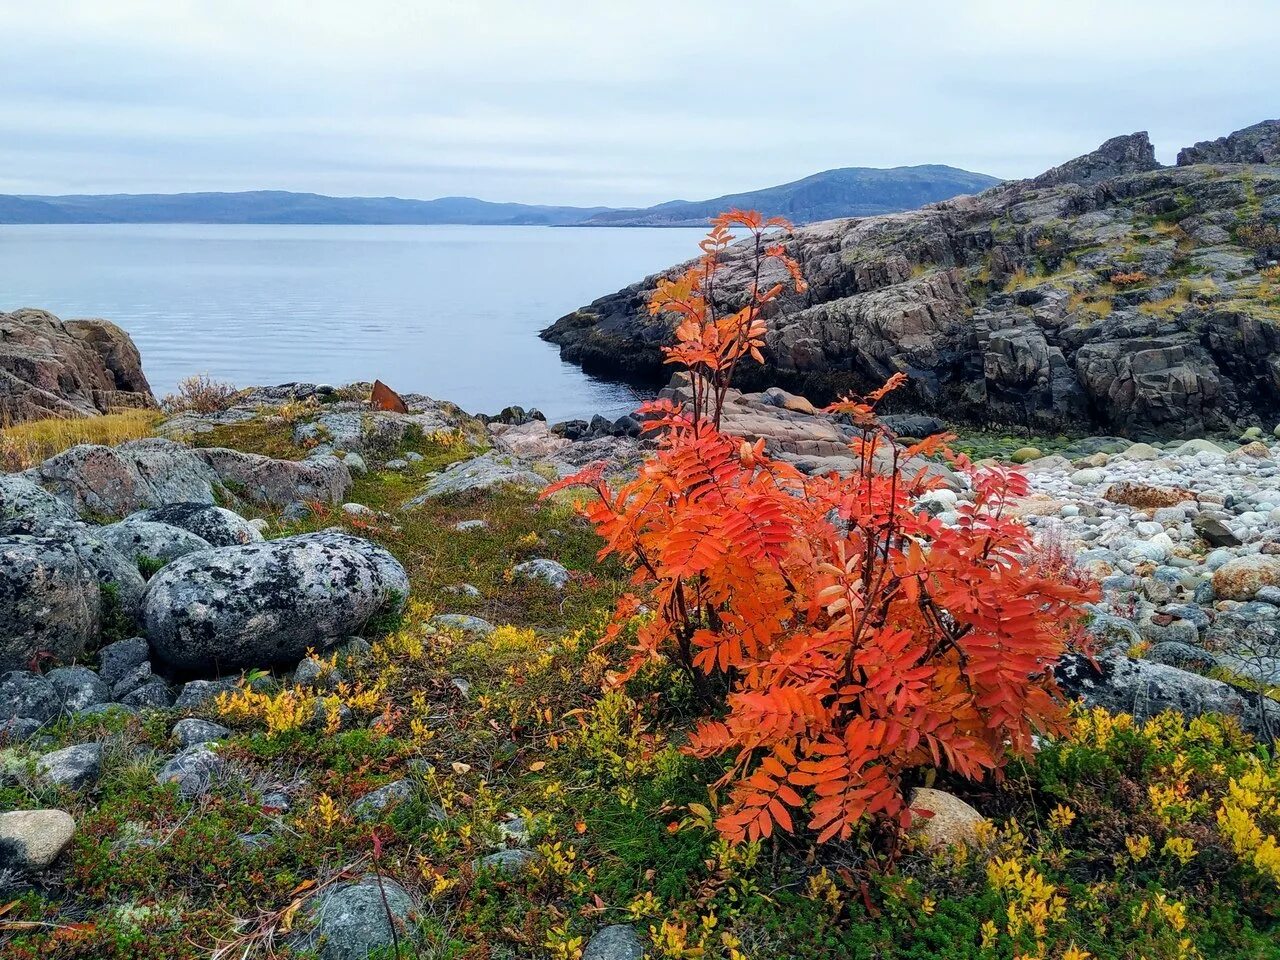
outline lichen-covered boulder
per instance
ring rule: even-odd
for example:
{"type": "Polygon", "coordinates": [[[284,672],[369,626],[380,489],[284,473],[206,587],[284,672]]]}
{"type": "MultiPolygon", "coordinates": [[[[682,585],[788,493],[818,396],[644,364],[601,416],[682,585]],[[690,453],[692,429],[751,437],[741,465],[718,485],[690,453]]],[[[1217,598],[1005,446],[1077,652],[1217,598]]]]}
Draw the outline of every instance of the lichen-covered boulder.
{"type": "Polygon", "coordinates": [[[77,445],[26,471],[24,475],[79,511],[114,517],[123,516],[144,508],[185,501],[213,503],[220,483],[217,473],[183,444],[159,438],[128,441],[117,446],[77,445]]]}
{"type": "Polygon", "coordinates": [[[646,950],[646,938],[642,938],[631,925],[624,924],[617,924],[605,927],[592,936],[582,954],[582,960],[643,960],[646,950]]]}
{"type": "Polygon", "coordinates": [[[225,508],[200,502],[180,502],[168,504],[162,507],[140,511],[126,518],[122,523],[137,523],[142,522],[164,524],[181,529],[198,537],[208,545],[218,547],[260,542],[263,538],[259,530],[239,515],[225,508]]]}
{"type": "Polygon", "coordinates": [[[30,719],[42,724],[57,717],[61,709],[61,702],[56,689],[47,679],[33,672],[24,670],[12,670],[0,675],[0,722],[17,718],[30,719]]]}
{"type": "Polygon", "coordinates": [[[214,471],[221,482],[254,501],[282,507],[299,500],[317,500],[329,503],[342,503],[354,482],[348,466],[335,456],[322,456],[300,461],[275,460],[271,458],[223,448],[206,448],[193,452],[214,471]]]}
{"type": "Polygon", "coordinates": [[[1214,571],[1212,581],[1215,595],[1219,600],[1251,601],[1261,588],[1280,586],[1280,556],[1257,554],[1238,557],[1230,560],[1214,571]]]}
{"type": "Polygon", "coordinates": [[[38,522],[53,520],[77,520],[78,516],[72,508],[29,478],[20,474],[0,474],[0,521],[16,519],[38,522]]]}
{"type": "Polygon", "coordinates": [[[100,588],[93,570],[84,563],[73,542],[56,538],[15,535],[0,537],[0,670],[13,670],[28,666],[38,658],[50,658],[61,663],[79,657],[100,634],[102,609],[100,588]]]}
{"type": "Polygon", "coordinates": [[[145,632],[157,657],[172,666],[187,670],[210,672],[241,667],[296,663],[311,648],[320,649],[358,633],[376,615],[401,608],[408,594],[408,580],[403,568],[390,554],[365,540],[336,533],[322,533],[209,550],[180,558],[159,571],[148,585],[144,606],[145,632]]]}
{"type": "Polygon", "coordinates": [[[100,538],[136,565],[146,559],[164,564],[187,554],[211,548],[213,544],[192,532],[170,524],[140,519],[128,519],[103,527],[97,532],[100,538]]]}
{"type": "Polygon", "coordinates": [[[1242,728],[1260,738],[1270,739],[1280,733],[1280,705],[1258,693],[1167,665],[1134,659],[1117,650],[1100,653],[1093,662],[1079,654],[1067,654],[1058,664],[1054,675],[1068,697],[1083,699],[1085,705],[1101,707],[1115,713],[1129,713],[1141,721],[1167,710],[1177,711],[1189,719],[1208,713],[1220,713],[1238,717],[1242,728]]]}

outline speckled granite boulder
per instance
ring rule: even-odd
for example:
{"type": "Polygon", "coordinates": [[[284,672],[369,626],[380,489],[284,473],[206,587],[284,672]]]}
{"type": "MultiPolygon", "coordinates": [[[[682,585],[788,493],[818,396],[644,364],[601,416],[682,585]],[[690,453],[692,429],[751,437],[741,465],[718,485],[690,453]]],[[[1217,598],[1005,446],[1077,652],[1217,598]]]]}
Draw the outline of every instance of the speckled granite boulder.
{"type": "Polygon", "coordinates": [[[296,663],[311,648],[319,649],[358,633],[370,619],[389,609],[399,609],[408,595],[408,579],[402,567],[389,553],[366,541],[333,532],[214,549],[184,557],[163,568],[149,583],[144,606],[145,630],[155,654],[165,662],[180,669],[210,672],[241,667],[296,663]]]}

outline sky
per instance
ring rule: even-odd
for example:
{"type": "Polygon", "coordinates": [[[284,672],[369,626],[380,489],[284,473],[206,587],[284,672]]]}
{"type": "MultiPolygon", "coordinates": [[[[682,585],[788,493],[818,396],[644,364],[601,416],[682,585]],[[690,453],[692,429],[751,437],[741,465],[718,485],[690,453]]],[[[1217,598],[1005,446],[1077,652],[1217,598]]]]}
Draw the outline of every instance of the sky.
{"type": "Polygon", "coordinates": [[[699,199],[786,182],[832,167],[943,163],[1007,178],[1031,176],[1121,133],[1149,130],[1161,161],[1172,162],[1179,147],[1280,115],[1280,3],[1275,0],[1106,0],[773,0],[341,0],[0,0],[0,193],[38,194],[283,189],[342,195],[430,197],[457,195],[533,203],[634,206],[674,199],[699,199]]]}

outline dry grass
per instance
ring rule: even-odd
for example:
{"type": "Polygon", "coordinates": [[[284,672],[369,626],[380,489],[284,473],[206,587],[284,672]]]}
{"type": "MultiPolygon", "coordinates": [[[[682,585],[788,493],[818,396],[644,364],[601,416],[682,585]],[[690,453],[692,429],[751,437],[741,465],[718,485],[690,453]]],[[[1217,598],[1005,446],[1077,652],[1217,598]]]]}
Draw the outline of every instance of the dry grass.
{"type": "Polygon", "coordinates": [[[9,472],[26,469],[78,444],[114,445],[130,440],[152,436],[160,417],[157,411],[130,409],[99,416],[73,419],[53,418],[23,423],[0,429],[0,469],[9,472]]]}

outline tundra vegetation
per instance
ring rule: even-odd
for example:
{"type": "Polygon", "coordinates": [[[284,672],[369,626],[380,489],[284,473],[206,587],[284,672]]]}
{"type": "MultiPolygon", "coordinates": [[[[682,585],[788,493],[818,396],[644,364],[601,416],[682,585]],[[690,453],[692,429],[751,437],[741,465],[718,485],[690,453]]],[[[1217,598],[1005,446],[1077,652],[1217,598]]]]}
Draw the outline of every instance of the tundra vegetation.
{"type": "MultiPolygon", "coordinates": [[[[969,472],[978,495],[959,525],[945,527],[911,505],[937,481],[906,463],[874,418],[873,405],[894,386],[834,406],[865,429],[855,448],[862,469],[847,477],[810,477],[718,431],[717,415],[730,374],[758,351],[762,309],[782,291],[751,274],[740,311],[718,312],[714,290],[730,227],[752,233],[757,264],[780,261],[793,288],[804,280],[766,233],[786,226],[737,212],[719,220],[693,269],[658,288],[650,309],[679,319],[669,359],[689,370],[695,399],[687,409],[656,403],[650,412],[660,445],[632,481],[614,486],[596,466],[537,495],[510,487],[453,495],[400,512],[428,474],[477,451],[458,433],[409,435],[398,452],[419,455],[401,470],[370,469],[350,493],[373,512],[355,515],[316,504],[302,519],[264,513],[273,536],[343,526],[392,550],[410,574],[413,600],[399,619],[378,624],[369,650],[318,651],[304,680],[254,672],[200,710],[230,730],[219,751],[236,774],[196,799],[155,781],[155,758],[171,751],[169,713],[76,715],[51,729],[49,748],[97,739],[109,746],[101,780],[89,792],[48,785],[16,749],[0,754],[13,773],[0,788],[0,808],[62,807],[80,825],[56,882],[0,905],[0,949],[6,960],[330,956],[300,935],[328,890],[365,874],[405,889],[414,903],[380,957],[578,959],[600,927],[630,924],[652,957],[676,960],[951,958],[1158,960],[1280,956],[1280,764],[1227,717],[1161,714],[1145,722],[1065,703],[1053,680],[1052,661],[1081,644],[1082,607],[1096,589],[1007,515],[1026,480],[1003,466],[977,470],[938,437],[910,449],[969,472]],[[986,815],[965,841],[929,843],[909,797],[921,785],[951,791],[986,815]],[[559,560],[571,573],[564,588],[513,573],[533,556],[559,560]],[[432,620],[441,611],[479,614],[498,626],[483,635],[432,620]],[[359,801],[395,783],[394,799],[378,808],[359,801]]],[[[301,459],[287,416],[224,425],[196,441],[301,459]]]]}

